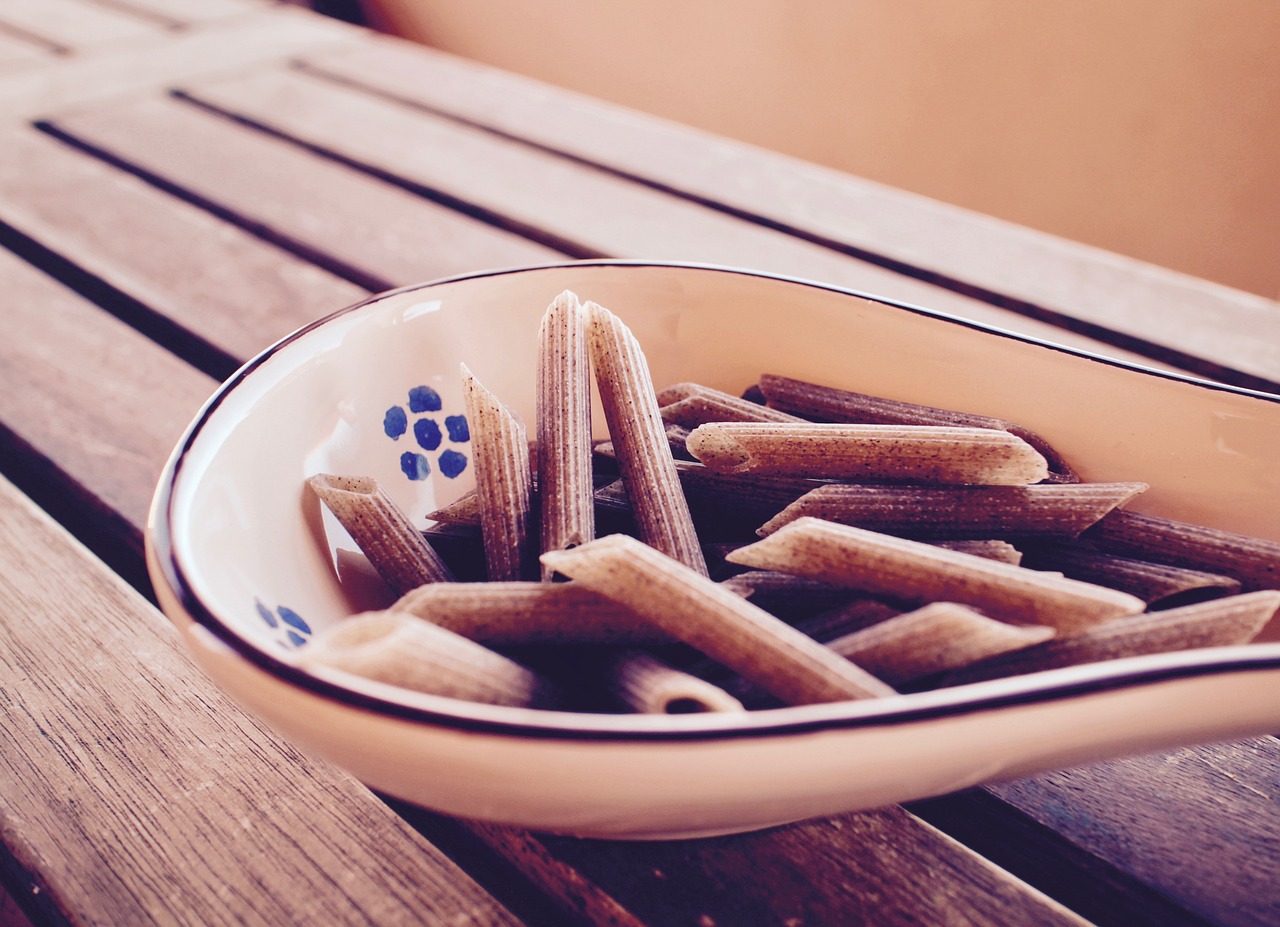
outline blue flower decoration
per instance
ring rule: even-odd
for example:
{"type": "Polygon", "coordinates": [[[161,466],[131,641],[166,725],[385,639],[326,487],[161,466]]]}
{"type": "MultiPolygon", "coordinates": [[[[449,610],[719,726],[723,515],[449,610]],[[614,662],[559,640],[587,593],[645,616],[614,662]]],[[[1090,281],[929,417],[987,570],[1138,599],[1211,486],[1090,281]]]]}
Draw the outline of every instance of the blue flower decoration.
{"type": "Polygon", "coordinates": [[[292,609],[282,605],[273,610],[258,600],[254,600],[258,615],[269,628],[277,632],[277,643],[288,649],[295,649],[304,645],[308,642],[313,632],[308,623],[292,609]]]}
{"type": "Polygon", "coordinates": [[[443,411],[443,401],[438,392],[425,384],[408,389],[406,404],[389,407],[383,415],[383,432],[390,439],[397,442],[411,432],[418,450],[406,450],[399,455],[400,469],[407,479],[416,481],[426,479],[435,469],[446,478],[454,479],[465,471],[469,459],[466,453],[453,445],[466,445],[470,439],[469,428],[464,415],[447,415],[443,417],[443,429],[435,414],[443,411]]]}

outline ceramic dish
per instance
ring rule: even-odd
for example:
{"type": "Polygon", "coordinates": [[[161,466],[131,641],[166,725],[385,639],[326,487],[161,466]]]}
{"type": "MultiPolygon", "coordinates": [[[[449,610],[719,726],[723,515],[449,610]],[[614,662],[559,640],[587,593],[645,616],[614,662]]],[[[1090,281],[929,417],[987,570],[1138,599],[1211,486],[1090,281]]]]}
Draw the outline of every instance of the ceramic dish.
{"type": "Polygon", "coordinates": [[[344,565],[347,539],[304,490],[304,478],[319,471],[376,476],[416,520],[471,486],[458,375],[460,361],[531,423],[537,322],[549,301],[565,287],[607,306],[627,321],[646,349],[657,385],[691,379],[738,392],[765,371],[1018,421],[1063,449],[1085,479],[1146,481],[1138,509],[1272,538],[1280,537],[1280,399],[1135,368],[841,289],[730,269],[617,262],[587,262],[482,274],[393,291],[337,313],[286,338],[246,365],[211,398],[175,451],[157,491],[148,530],[148,561],[159,598],[201,666],[239,701],[291,740],[347,769],[377,790],[445,813],[579,835],[650,838],[731,832],[933,795],[1000,778],[1173,745],[1242,737],[1280,730],[1280,644],[1265,643],[1123,660],[879,700],[722,715],[642,716],[590,715],[487,706],[409,692],[344,675],[310,675],[294,667],[292,655],[313,633],[360,609],[389,602],[385,588],[344,565]]]}

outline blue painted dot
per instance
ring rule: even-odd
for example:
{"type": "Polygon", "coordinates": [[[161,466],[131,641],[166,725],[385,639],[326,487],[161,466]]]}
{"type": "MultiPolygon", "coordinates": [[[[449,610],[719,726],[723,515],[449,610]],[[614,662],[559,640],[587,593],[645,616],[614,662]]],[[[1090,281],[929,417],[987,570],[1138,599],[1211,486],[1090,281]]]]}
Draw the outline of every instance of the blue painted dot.
{"type": "Polygon", "coordinates": [[[404,410],[398,406],[393,406],[387,410],[384,417],[383,428],[386,435],[397,441],[405,432],[407,428],[407,416],[404,410]]]}
{"type": "Polygon", "coordinates": [[[463,472],[467,465],[467,456],[452,449],[447,449],[439,455],[438,464],[441,473],[448,478],[455,478],[463,472]]]}
{"type": "Polygon", "coordinates": [[[291,628],[295,629],[309,635],[312,631],[307,622],[291,609],[281,605],[277,610],[282,621],[291,628]]]}
{"type": "Polygon", "coordinates": [[[399,459],[402,472],[411,480],[423,480],[430,474],[430,467],[426,457],[420,454],[411,452],[404,452],[399,459]]]}
{"type": "Polygon", "coordinates": [[[452,415],[446,417],[445,424],[450,440],[457,443],[467,442],[469,439],[469,427],[465,415],[452,415]]]}
{"type": "Polygon", "coordinates": [[[307,643],[307,637],[303,636],[292,630],[287,630],[286,636],[290,643],[296,646],[301,646],[307,643]]]}
{"type": "Polygon", "coordinates": [[[410,411],[417,413],[439,411],[442,407],[442,401],[440,396],[434,389],[424,385],[410,389],[408,394],[410,411]]]}
{"type": "Polygon", "coordinates": [[[277,628],[279,623],[275,614],[260,601],[255,601],[256,608],[259,615],[270,628],[277,628]]]}
{"type": "Polygon", "coordinates": [[[434,419],[419,419],[414,424],[413,428],[415,437],[419,445],[425,450],[432,451],[438,449],[442,441],[442,431],[434,419]]]}

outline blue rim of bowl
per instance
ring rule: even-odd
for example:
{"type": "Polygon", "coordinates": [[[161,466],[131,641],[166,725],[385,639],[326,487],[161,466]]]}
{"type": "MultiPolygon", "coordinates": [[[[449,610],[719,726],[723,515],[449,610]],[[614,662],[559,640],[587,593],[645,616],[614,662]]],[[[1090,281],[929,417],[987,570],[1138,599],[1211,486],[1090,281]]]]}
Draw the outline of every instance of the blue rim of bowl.
{"type": "Polygon", "coordinates": [[[161,577],[188,616],[256,668],[312,694],[348,706],[397,718],[468,732],[521,737],[602,741],[689,741],[768,737],[855,728],[901,725],[1066,699],[1135,687],[1212,675],[1280,670],[1280,647],[1266,647],[1272,653],[1245,654],[1233,647],[1228,658],[1205,657],[1203,650],[1168,654],[1165,665],[1129,666],[1123,671],[1037,684],[1036,676],[1061,677],[1062,671],[1019,677],[1026,685],[996,692],[970,695],[991,685],[983,683],[871,702],[853,702],[843,715],[838,705],[800,706],[747,713],[748,723],[695,723],[709,715],[684,715],[673,727],[589,726],[581,718],[628,719],[627,715],[592,716],[531,709],[499,710],[511,718],[435,709],[355,690],[316,676],[251,644],[205,605],[189,583],[174,548],[171,529],[173,494],[187,455],[200,432],[228,394],[281,349],[334,319],[393,296],[453,283],[515,274],[589,267],[617,267],[690,270],[732,274],[809,287],[868,300],[900,310],[1138,373],[1280,404],[1280,396],[1126,362],[866,292],[780,274],[704,263],[598,259],[503,268],[445,277],[378,293],[299,328],[262,351],[229,377],[205,403],[173,451],[160,478],[149,516],[148,536],[161,577]],[[886,706],[881,712],[867,709],[877,704],[886,706]]]}

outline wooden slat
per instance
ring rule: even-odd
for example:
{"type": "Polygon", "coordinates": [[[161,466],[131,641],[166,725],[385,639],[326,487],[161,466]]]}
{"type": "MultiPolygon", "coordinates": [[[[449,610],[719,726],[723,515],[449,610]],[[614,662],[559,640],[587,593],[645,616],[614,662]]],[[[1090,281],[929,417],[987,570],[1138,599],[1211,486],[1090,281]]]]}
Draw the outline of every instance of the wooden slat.
{"type": "Polygon", "coordinates": [[[516,920],[447,859],[356,783],[279,741],[240,711],[192,666],[163,618],[0,477],[0,688],[5,709],[0,718],[5,760],[0,766],[0,864],[10,885],[25,885],[24,905],[39,918],[67,924],[142,923],[217,925],[304,923],[349,924],[387,923],[516,924],[516,920]]]}
{"type": "Polygon", "coordinates": [[[119,95],[199,75],[229,72],[259,62],[279,60],[304,51],[336,48],[349,43],[368,40],[364,30],[291,7],[268,7],[240,16],[217,20],[179,33],[161,29],[154,40],[137,39],[122,46],[100,49],[91,54],[69,57],[54,67],[31,68],[0,76],[0,122],[31,120],[58,114],[69,107],[89,105],[119,95]]]}
{"type": "Polygon", "coordinates": [[[1058,772],[992,787],[991,792],[1036,822],[1140,880],[1184,909],[1214,924],[1265,927],[1280,923],[1280,741],[1270,737],[1229,745],[1189,748],[1098,765],[1081,772],[1058,772]],[[1177,795],[1177,801],[1151,801],[1151,795],[1177,795]]]}
{"type": "Polygon", "coordinates": [[[57,44],[43,41],[18,33],[6,32],[0,22],[0,75],[39,64],[46,64],[56,62],[56,55],[61,49],[57,44]]]}
{"type": "Polygon", "coordinates": [[[0,5],[0,21],[73,51],[154,37],[163,29],[153,20],[78,0],[5,0],[0,5]]]}
{"type": "Polygon", "coordinates": [[[0,341],[0,420],[6,430],[50,462],[73,461],[89,492],[107,509],[136,527],[144,521],[154,486],[165,460],[188,423],[217,383],[195,370],[7,251],[0,248],[0,274],[5,299],[0,300],[0,325],[7,334],[0,341]]]}
{"type": "Polygon", "coordinates": [[[1204,366],[1280,384],[1280,303],[881,185],[546,86],[471,62],[386,39],[341,53],[310,57],[313,69],[365,87],[374,87],[433,109],[640,178],[664,188],[878,259],[956,289],[982,292],[998,302],[1056,316],[1089,329],[1096,326],[1137,342],[1153,342],[1154,357],[1176,363],[1182,354],[1209,362],[1204,366]]]}
{"type": "Polygon", "coordinates": [[[55,121],[57,129],[151,175],[162,177],[182,190],[317,255],[328,265],[342,264],[376,290],[497,266],[549,263],[566,257],[560,252],[470,218],[448,208],[182,101],[164,97],[77,114],[55,121]]]}
{"type": "Polygon", "coordinates": [[[368,292],[171,196],[40,133],[27,129],[0,135],[6,157],[0,160],[0,220],[188,330],[199,330],[202,339],[226,354],[244,359],[298,327],[364,297],[368,292]]]}
{"type": "Polygon", "coordinates": [[[148,15],[178,25],[192,25],[215,21],[241,15],[260,9],[264,6],[263,0],[95,0],[101,4],[105,4],[118,9],[148,15]]]}
{"type": "Polygon", "coordinates": [[[759,227],[554,155],[357,91],[336,87],[304,74],[271,69],[256,76],[189,84],[185,90],[195,99],[428,190],[441,192],[514,227],[541,234],[545,241],[580,255],[697,261],[746,267],[820,280],[924,305],[1037,336],[1122,356],[1099,343],[892,272],[774,230],[759,227]]]}

